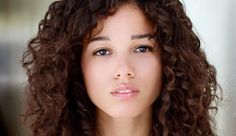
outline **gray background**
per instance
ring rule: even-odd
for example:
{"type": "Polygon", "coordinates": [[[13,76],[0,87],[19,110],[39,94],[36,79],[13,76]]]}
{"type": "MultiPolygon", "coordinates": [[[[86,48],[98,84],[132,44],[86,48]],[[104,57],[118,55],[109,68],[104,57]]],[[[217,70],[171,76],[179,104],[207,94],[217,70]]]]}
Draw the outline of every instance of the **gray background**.
{"type": "MultiPolygon", "coordinates": [[[[28,40],[34,36],[37,31],[38,23],[43,17],[49,4],[53,0],[0,0],[0,136],[4,135],[15,136],[21,136],[26,135],[24,130],[21,124],[20,113],[22,109],[24,95],[23,90],[24,86],[26,83],[26,77],[22,68],[21,69],[20,61],[22,54],[26,47],[28,40]]],[[[235,33],[236,27],[236,0],[184,0],[184,4],[187,12],[193,23],[195,32],[198,34],[202,42],[202,46],[206,52],[208,59],[217,69],[217,77],[219,82],[223,89],[224,100],[220,105],[219,113],[217,115],[217,128],[219,136],[236,136],[236,107],[233,105],[236,105],[236,93],[235,89],[236,85],[236,71],[235,73],[236,65],[235,66],[236,58],[236,51],[233,46],[236,42],[236,37],[235,33]]]]}

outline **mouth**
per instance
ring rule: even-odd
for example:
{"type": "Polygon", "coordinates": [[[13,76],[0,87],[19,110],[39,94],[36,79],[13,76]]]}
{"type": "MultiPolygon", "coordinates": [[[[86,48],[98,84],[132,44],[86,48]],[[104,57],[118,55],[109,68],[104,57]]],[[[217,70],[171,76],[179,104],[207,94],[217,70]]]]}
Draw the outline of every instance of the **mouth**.
{"type": "Polygon", "coordinates": [[[116,98],[121,100],[125,100],[130,99],[136,96],[139,92],[135,87],[129,84],[124,84],[120,85],[114,89],[113,90],[111,93],[112,96],[116,98]]]}

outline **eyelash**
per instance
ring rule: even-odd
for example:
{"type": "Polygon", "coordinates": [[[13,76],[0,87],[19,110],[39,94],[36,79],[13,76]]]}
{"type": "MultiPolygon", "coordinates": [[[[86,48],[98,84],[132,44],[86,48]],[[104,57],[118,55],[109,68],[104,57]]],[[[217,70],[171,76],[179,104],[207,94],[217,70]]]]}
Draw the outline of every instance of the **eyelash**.
{"type": "MultiPolygon", "coordinates": [[[[143,45],[139,46],[138,48],[137,47],[134,52],[139,53],[143,53],[153,51],[153,47],[152,47],[148,45],[143,45]],[[141,49],[141,48],[146,50],[143,51],[140,50],[141,49]],[[140,51],[135,51],[138,49],[140,49],[138,50],[140,51]]],[[[94,51],[93,55],[98,56],[104,56],[112,54],[110,53],[112,52],[106,53],[110,50],[104,48],[103,49],[99,49],[95,51],[94,51]],[[102,54],[104,55],[101,55],[101,53],[102,51],[103,53],[102,54]],[[99,53],[100,51],[100,55],[99,53]],[[104,53],[105,51],[105,55],[104,53]]]]}

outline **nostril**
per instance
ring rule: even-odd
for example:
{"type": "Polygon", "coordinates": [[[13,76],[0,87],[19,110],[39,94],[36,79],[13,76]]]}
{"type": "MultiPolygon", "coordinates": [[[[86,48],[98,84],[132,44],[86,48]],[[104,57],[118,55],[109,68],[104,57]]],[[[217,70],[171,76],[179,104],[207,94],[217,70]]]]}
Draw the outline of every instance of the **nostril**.
{"type": "MultiPolygon", "coordinates": [[[[125,77],[125,73],[124,75],[124,79],[126,77],[132,78],[131,77],[135,76],[131,73],[127,73],[125,77]]],[[[113,77],[116,79],[121,78],[122,74],[117,74],[113,77]]]]}
{"type": "Polygon", "coordinates": [[[128,73],[129,78],[130,77],[133,77],[134,76],[133,73],[128,73]]]}

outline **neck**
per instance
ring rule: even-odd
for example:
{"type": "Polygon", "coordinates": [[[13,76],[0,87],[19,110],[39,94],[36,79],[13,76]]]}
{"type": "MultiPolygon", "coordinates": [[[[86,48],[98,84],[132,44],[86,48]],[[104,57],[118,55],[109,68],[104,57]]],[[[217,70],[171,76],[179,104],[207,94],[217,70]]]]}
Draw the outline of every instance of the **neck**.
{"type": "Polygon", "coordinates": [[[114,118],[101,111],[98,111],[98,122],[97,126],[98,126],[97,130],[99,131],[102,136],[149,136],[151,131],[152,121],[152,116],[151,111],[149,108],[148,110],[143,112],[143,114],[136,117],[128,118],[114,118]]]}

